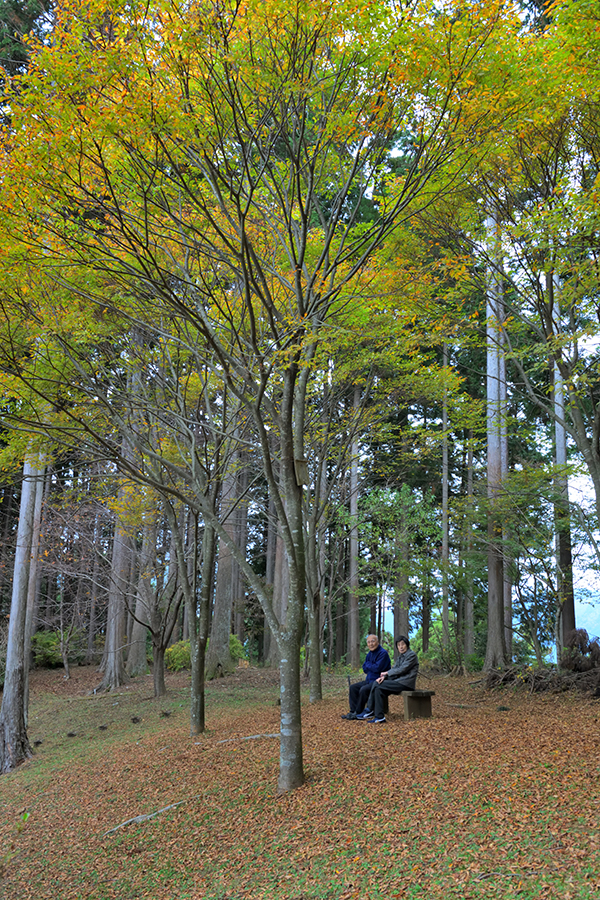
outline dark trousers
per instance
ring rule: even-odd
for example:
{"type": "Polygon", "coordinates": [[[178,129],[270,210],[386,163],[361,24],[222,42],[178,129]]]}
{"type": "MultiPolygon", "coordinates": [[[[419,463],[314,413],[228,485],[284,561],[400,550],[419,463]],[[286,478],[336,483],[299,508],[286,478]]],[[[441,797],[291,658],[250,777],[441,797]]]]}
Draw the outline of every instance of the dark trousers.
{"type": "Polygon", "coordinates": [[[386,679],[380,685],[376,682],[373,683],[370,696],[368,700],[368,707],[374,714],[375,718],[382,718],[387,710],[387,700],[389,695],[401,693],[404,691],[414,690],[414,685],[401,680],[393,680],[386,679]]]}
{"type": "Polygon", "coordinates": [[[367,703],[369,697],[373,682],[364,681],[356,683],[350,685],[349,692],[349,702],[350,712],[359,714],[363,711],[367,703]]]}

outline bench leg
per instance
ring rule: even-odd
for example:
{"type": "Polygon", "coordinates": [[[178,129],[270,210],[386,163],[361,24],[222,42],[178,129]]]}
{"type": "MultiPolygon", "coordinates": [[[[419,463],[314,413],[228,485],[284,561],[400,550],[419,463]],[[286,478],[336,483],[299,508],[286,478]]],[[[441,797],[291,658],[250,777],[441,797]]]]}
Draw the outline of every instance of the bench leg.
{"type": "Polygon", "coordinates": [[[431,697],[414,698],[405,693],[403,694],[404,706],[404,717],[406,721],[417,718],[424,718],[431,717],[432,713],[431,697]]]}

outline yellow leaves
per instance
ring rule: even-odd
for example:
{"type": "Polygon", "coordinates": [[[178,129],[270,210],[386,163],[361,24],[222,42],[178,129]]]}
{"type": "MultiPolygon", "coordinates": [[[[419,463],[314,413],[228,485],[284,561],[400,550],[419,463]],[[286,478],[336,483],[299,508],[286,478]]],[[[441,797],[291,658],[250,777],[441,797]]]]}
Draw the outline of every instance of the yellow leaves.
{"type": "Polygon", "coordinates": [[[119,478],[118,482],[119,486],[118,493],[108,498],[107,505],[118,517],[125,528],[135,533],[145,521],[153,521],[156,515],[156,493],[146,486],[119,478]]]}

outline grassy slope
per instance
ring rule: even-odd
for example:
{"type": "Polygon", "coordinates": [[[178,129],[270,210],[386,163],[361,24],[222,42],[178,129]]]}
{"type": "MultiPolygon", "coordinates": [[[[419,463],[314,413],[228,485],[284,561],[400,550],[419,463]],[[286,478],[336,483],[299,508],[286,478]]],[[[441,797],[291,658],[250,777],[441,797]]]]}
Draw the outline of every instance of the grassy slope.
{"type": "Polygon", "coordinates": [[[187,717],[188,678],[172,675],[167,700],[151,700],[151,678],[140,679],[117,694],[90,696],[87,692],[98,679],[90,670],[79,669],[72,683],[64,683],[61,672],[34,674],[29,737],[44,738],[33,760],[0,781],[0,857],[13,845],[0,886],[1,900],[103,898],[170,900],[257,900],[263,898],[342,900],[469,898],[591,900],[600,898],[600,809],[599,703],[574,696],[530,696],[525,693],[484,694],[479,686],[455,679],[431,679],[426,683],[436,691],[433,719],[404,723],[397,698],[386,727],[340,720],[345,707],[345,679],[329,677],[324,703],[304,707],[304,737],[307,784],[291,795],[277,796],[278,743],[272,736],[242,742],[239,737],[278,732],[277,688],[274,673],[247,670],[209,686],[207,734],[190,739],[187,717]],[[187,802],[150,820],[104,834],[126,820],[182,801],[187,802]]]}

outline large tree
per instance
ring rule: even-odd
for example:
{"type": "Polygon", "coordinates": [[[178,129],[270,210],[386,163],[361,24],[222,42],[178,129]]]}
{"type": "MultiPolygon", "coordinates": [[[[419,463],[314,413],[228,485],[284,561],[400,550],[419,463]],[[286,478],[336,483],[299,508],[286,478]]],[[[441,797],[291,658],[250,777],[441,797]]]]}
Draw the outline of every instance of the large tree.
{"type": "MultiPolygon", "coordinates": [[[[13,98],[15,127],[6,135],[3,168],[3,229],[36,276],[34,292],[26,296],[12,267],[13,299],[29,324],[17,376],[45,396],[62,380],[58,410],[38,427],[96,437],[101,404],[112,418],[118,396],[129,409],[123,414],[140,478],[162,479],[200,515],[230,551],[258,597],[279,651],[281,678],[281,790],[303,783],[299,666],[306,596],[304,504],[306,400],[319,344],[337,330],[356,327],[353,310],[380,290],[381,250],[391,232],[476,167],[482,132],[491,126],[495,112],[486,103],[470,103],[478,80],[484,85],[491,62],[480,61],[492,39],[513,34],[514,24],[500,21],[500,6],[474,5],[469,20],[451,10],[432,18],[426,8],[358,2],[349,7],[326,0],[292,5],[241,0],[225,3],[160,4],[107,8],[106,3],[60,7],[52,48],[39,47],[31,77],[22,80],[13,98]],[[162,426],[155,428],[136,394],[126,394],[126,376],[108,387],[98,375],[99,332],[104,330],[117,363],[126,370],[133,347],[111,344],[109,320],[126,336],[126,322],[146,336],[147,375],[153,383],[170,384],[171,370],[153,359],[184,360],[183,380],[207,371],[200,388],[212,397],[227,390],[244,416],[278,522],[289,580],[285,619],[274,609],[270,592],[214,509],[200,448],[203,413],[192,424],[175,405],[157,413],[162,426]],[[389,147],[402,133],[409,163],[400,175],[387,164],[389,147]],[[373,198],[377,215],[365,223],[360,214],[365,197],[373,198]]],[[[113,436],[103,442],[124,462],[113,436]]]]}

